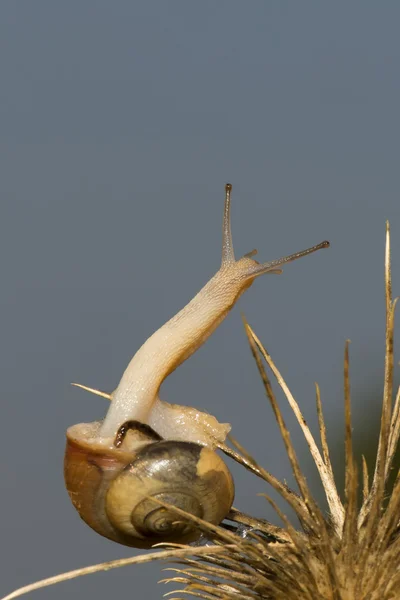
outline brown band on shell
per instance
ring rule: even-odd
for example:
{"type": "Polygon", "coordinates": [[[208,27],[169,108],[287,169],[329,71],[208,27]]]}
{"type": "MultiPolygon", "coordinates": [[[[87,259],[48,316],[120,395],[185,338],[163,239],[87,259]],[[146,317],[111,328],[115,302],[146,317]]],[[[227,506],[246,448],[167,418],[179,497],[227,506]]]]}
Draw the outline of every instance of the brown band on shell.
{"type": "Polygon", "coordinates": [[[155,441],[161,441],[163,438],[152,428],[148,425],[140,422],[136,420],[129,420],[122,424],[119,428],[115,437],[114,445],[117,449],[121,446],[127,434],[130,430],[137,431],[144,434],[149,438],[155,441]]]}

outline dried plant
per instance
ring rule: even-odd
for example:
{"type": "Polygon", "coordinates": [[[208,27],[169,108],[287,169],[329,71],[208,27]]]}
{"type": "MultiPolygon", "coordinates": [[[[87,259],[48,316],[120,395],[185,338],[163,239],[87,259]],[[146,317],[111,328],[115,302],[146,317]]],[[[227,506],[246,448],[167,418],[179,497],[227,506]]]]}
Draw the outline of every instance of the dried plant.
{"type": "Polygon", "coordinates": [[[393,403],[393,336],[396,299],[392,301],[390,262],[390,232],[387,224],[385,260],[386,332],[385,371],[379,441],[374,474],[370,485],[365,459],[359,475],[353,452],[349,369],[349,348],[346,342],[344,361],[345,455],[346,463],[344,501],[340,500],[331,464],[319,389],[316,387],[316,404],[320,434],[320,449],[305,421],[298,405],[272,359],[248,323],[244,323],[249,343],[282,436],[299,491],[293,491],[257,463],[234,439],[230,437],[231,447],[220,443],[220,449],[274,488],[296,513],[301,527],[297,530],[271,499],[267,498],[285,524],[282,528],[232,509],[228,519],[221,526],[214,526],[170,506],[177,514],[177,520],[190,519],[202,530],[204,544],[196,547],[172,545],[141,556],[109,562],[69,572],[38,582],[15,591],[2,600],[8,600],[42,587],[103,570],[157,560],[172,560],[179,565],[172,569],[173,575],[162,581],[183,586],[182,590],[166,593],[175,600],[181,600],[182,594],[209,600],[226,599],[257,600],[304,600],[386,600],[400,598],[400,473],[389,490],[388,480],[400,436],[400,390],[393,403]],[[301,468],[266,371],[266,362],[283,391],[300,425],[319,473],[329,508],[328,515],[324,514],[313,498],[301,468]],[[362,483],[362,503],[358,503],[358,488],[360,479],[362,483]]]}

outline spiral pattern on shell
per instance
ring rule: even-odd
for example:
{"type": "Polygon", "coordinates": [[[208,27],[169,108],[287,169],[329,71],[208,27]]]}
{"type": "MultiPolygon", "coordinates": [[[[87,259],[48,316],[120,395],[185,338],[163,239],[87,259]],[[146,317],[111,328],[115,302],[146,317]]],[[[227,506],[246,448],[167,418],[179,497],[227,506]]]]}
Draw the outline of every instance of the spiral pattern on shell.
{"type": "Polygon", "coordinates": [[[147,445],[137,452],[129,463],[110,484],[106,497],[106,513],[111,524],[117,529],[127,535],[145,539],[150,543],[162,541],[179,541],[186,536],[199,536],[198,532],[189,521],[185,522],[173,511],[153,501],[152,498],[174,506],[214,524],[220,523],[229,511],[233,501],[233,483],[232,478],[224,462],[214,451],[190,442],[162,441],[147,445]]]}
{"type": "Polygon", "coordinates": [[[200,503],[193,495],[186,493],[172,490],[169,492],[162,492],[140,502],[131,513],[131,522],[137,532],[146,537],[155,535],[160,536],[185,535],[190,532],[193,528],[190,524],[182,522],[174,511],[154,503],[151,498],[153,498],[166,504],[171,504],[197,517],[203,518],[204,512],[200,503]]]}

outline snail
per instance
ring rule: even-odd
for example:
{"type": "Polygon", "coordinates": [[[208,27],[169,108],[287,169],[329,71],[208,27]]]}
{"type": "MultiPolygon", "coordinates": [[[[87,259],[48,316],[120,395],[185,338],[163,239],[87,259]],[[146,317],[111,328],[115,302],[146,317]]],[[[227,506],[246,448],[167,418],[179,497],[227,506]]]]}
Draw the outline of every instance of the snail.
{"type": "Polygon", "coordinates": [[[73,504],[84,521],[93,529],[103,536],[125,545],[146,548],[160,541],[186,543],[196,539],[200,534],[190,521],[182,522],[168,505],[174,505],[213,524],[220,524],[230,511],[234,496],[234,484],[229,470],[216,451],[219,444],[223,443],[230,429],[229,424],[219,423],[215,417],[194,408],[167,403],[159,398],[158,393],[163,380],[200,347],[224,319],[242,294],[263,273],[280,273],[282,265],[329,246],[326,241],[301,252],[262,264],[254,260],[255,249],[236,261],[233,250],[230,221],[231,184],[225,187],[225,203],[223,221],[222,263],[219,270],[187,305],[149,338],[135,354],[125,371],[116,389],[110,394],[79,384],[74,385],[109,399],[111,404],[104,420],[74,425],[68,429],[64,468],[66,487],[73,504]]]}

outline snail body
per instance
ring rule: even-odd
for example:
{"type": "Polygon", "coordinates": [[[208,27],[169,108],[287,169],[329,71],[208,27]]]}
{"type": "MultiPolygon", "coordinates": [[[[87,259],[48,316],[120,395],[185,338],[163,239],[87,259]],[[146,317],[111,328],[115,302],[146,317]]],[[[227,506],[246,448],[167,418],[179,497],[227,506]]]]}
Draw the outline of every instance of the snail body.
{"type": "Polygon", "coordinates": [[[260,265],[254,258],[255,250],[235,261],[230,224],[230,203],[231,185],[227,183],[223,224],[222,260],[220,269],[188,304],[145,342],[132,359],[125,371],[117,388],[110,395],[81,385],[87,390],[108,398],[112,402],[104,420],[68,428],[65,461],[65,481],[71,500],[85,522],[101,535],[128,546],[149,547],[156,542],[165,541],[185,543],[200,535],[190,523],[176,524],[177,515],[161,504],[172,504],[211,523],[218,524],[226,517],[232,505],[234,494],[233,480],[225,464],[215,451],[219,443],[223,442],[230,429],[229,424],[219,423],[215,417],[194,408],[164,402],[159,397],[159,389],[164,379],[201,346],[227,315],[238,299],[257,277],[265,273],[281,273],[280,266],[329,245],[325,242],[301,252],[260,265]]]}

